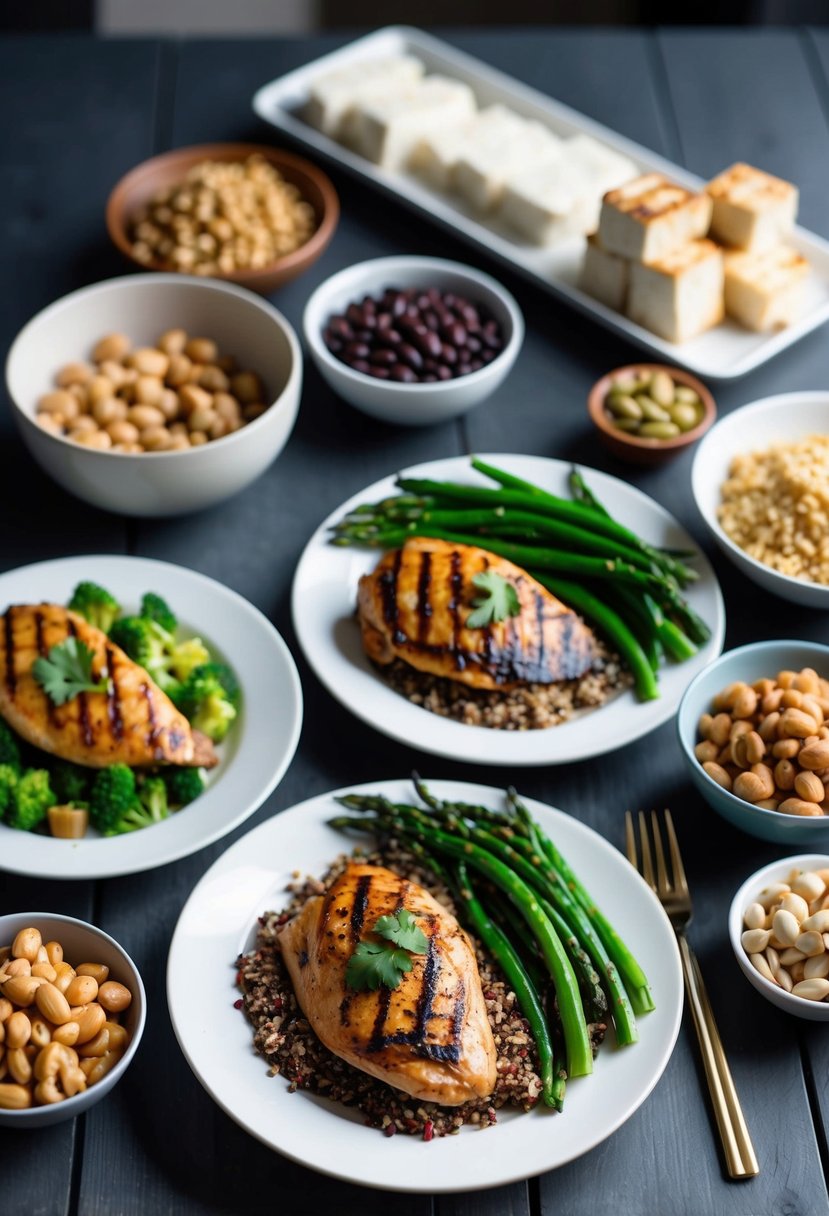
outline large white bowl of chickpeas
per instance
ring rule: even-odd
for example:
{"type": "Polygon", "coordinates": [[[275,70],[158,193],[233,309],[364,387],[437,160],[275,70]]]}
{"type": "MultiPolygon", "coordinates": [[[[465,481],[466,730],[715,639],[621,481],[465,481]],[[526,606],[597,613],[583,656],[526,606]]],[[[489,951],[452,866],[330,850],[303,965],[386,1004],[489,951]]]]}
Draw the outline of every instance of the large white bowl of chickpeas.
{"type": "Polygon", "coordinates": [[[88,922],[38,911],[0,916],[0,1084],[0,1125],[27,1128],[46,1126],[79,1115],[107,1095],[123,1075],[138,1048],[146,1018],[145,990],[137,968],[125,950],[111,937],[88,922]]]}
{"type": "Polygon", "coordinates": [[[802,847],[823,847],[829,853],[829,646],[791,640],[758,642],[722,654],[691,682],[680,704],[677,719],[678,736],[691,779],[706,801],[733,826],[762,839],[802,847]]]}
{"type": "Polygon", "coordinates": [[[202,509],[216,504],[245,488],[268,468],[287,442],[297,416],[302,384],[302,356],[292,325],[262,297],[228,283],[177,274],[140,274],[102,282],[70,294],[40,312],[17,334],[6,363],[6,382],[23,439],[36,460],[66,490],[100,508],[131,516],[168,516],[202,509]]]}

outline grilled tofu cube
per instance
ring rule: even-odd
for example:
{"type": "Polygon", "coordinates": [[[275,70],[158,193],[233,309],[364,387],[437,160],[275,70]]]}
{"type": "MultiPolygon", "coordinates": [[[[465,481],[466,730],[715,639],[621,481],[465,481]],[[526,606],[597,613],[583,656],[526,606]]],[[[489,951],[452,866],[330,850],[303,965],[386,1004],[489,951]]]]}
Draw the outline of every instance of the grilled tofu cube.
{"type": "Polygon", "coordinates": [[[657,262],[689,242],[706,236],[711,221],[712,201],[708,194],[692,192],[656,173],[645,175],[608,192],[603,198],[599,222],[599,236],[605,250],[636,261],[648,263],[657,262]]]}
{"type": "Polygon", "coordinates": [[[797,188],[790,183],[743,163],[737,163],[711,181],[705,189],[714,202],[711,230],[712,237],[734,248],[754,252],[770,249],[790,238],[797,215],[799,196],[797,188]]]}
{"type": "Polygon", "coordinates": [[[601,244],[598,235],[592,235],[588,238],[579,283],[580,288],[615,311],[624,311],[626,303],[629,283],[630,269],[628,260],[616,254],[608,253],[601,244]]]}
{"type": "Polygon", "coordinates": [[[456,124],[472,117],[476,109],[474,94],[466,84],[434,75],[400,93],[358,101],[345,116],[342,126],[342,136],[345,142],[373,163],[387,169],[399,169],[404,167],[417,143],[430,131],[456,124]]]}
{"type": "Polygon", "coordinates": [[[724,261],[721,249],[710,240],[704,239],[689,244],[653,264],[631,263],[627,313],[630,318],[671,342],[684,342],[720,322],[724,313],[724,261]]]}
{"type": "Polygon", "coordinates": [[[792,247],[778,246],[758,253],[735,252],[725,254],[725,308],[727,314],[751,330],[764,331],[785,327],[797,319],[801,310],[804,284],[808,274],[808,261],[792,247]]]}
{"type": "Polygon", "coordinates": [[[490,210],[498,204],[503,196],[504,186],[511,173],[519,171],[528,166],[538,167],[555,161],[561,156],[562,142],[540,123],[525,120],[518,115],[503,108],[495,121],[482,127],[473,127],[459,157],[454,176],[454,187],[475,209],[482,212],[490,210]]]}
{"type": "Polygon", "coordinates": [[[395,56],[351,65],[321,76],[311,83],[305,117],[310,124],[333,138],[340,138],[343,119],[353,106],[374,96],[388,96],[414,86],[424,74],[424,63],[412,56],[395,56]]]}

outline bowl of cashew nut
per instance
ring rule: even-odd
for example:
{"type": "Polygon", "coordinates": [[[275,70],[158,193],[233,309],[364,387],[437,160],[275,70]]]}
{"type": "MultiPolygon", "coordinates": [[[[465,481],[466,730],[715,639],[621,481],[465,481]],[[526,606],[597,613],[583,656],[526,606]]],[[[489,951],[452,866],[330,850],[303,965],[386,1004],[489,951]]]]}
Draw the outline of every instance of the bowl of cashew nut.
{"type": "Polygon", "coordinates": [[[39,912],[27,912],[0,917],[0,1125],[30,1128],[46,1126],[81,1114],[108,1094],[121,1078],[137,1050],[145,1025],[146,1005],[144,986],[134,962],[115,940],[91,924],[70,917],[39,912]]]}

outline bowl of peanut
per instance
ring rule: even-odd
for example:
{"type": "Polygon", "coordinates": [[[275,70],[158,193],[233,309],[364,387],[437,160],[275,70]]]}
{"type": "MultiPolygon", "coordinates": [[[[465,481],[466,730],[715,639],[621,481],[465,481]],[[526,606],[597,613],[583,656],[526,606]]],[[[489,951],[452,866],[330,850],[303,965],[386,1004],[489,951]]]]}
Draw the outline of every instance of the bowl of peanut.
{"type": "Polygon", "coordinates": [[[729,937],[738,964],[754,988],[777,1007],[796,1016],[813,1021],[829,1021],[829,854],[801,854],[776,861],[764,867],[746,879],[734,896],[728,918],[729,937]]]}
{"type": "Polygon", "coordinates": [[[273,147],[242,143],[216,143],[176,149],[143,162],[121,179],[109,197],[105,217],[111,240],[133,264],[144,270],[175,271],[224,279],[268,295],[307,270],[329,244],[339,220],[339,200],[328,177],[308,160],[273,147]]]}
{"type": "Polygon", "coordinates": [[[724,653],[694,679],[684,694],[677,716],[678,737],[692,782],[709,804],[735,827],[762,839],[790,845],[829,847],[829,646],[792,640],[755,643],[724,653]]]}
{"type": "Polygon", "coordinates": [[[62,487],[95,506],[129,516],[168,516],[213,506],[246,487],[269,467],[289,438],[298,412],[302,380],[302,355],[292,325],[263,298],[233,284],[176,274],[145,274],[110,280],[73,292],[36,315],[16,337],[6,361],[6,382],[19,430],[32,455],[62,487]]]}
{"type": "Polygon", "coordinates": [[[93,925],[70,917],[38,911],[0,916],[0,1026],[4,1050],[0,1068],[0,1125],[31,1129],[66,1120],[85,1111],[108,1094],[124,1074],[138,1048],[146,1018],[146,996],[139,971],[125,950],[111,937],[93,925]]]}

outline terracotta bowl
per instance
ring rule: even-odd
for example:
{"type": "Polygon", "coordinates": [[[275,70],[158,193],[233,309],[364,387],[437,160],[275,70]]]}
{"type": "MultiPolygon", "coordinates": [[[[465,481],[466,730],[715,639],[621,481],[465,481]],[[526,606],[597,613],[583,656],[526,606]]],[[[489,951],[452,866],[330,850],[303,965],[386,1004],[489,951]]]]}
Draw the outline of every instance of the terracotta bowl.
{"type": "Polygon", "coordinates": [[[180,183],[192,167],[205,160],[240,162],[257,153],[277,169],[287,181],[297,186],[303,198],[313,206],[319,225],[310,239],[301,247],[268,266],[213,276],[264,294],[270,294],[300,275],[314,263],[330,242],[339,219],[339,200],[332,183],[322,171],[305,159],[273,147],[243,143],[214,143],[176,149],[143,162],[126,174],[113,189],[106,206],[106,223],[110,237],[119,250],[140,270],[175,271],[175,267],[159,262],[143,263],[133,257],[129,232],[131,217],[159,191],[180,183]]]}
{"type": "Polygon", "coordinates": [[[710,391],[693,375],[679,368],[659,364],[637,363],[617,368],[601,377],[592,388],[588,397],[588,412],[599,433],[600,440],[607,449],[622,460],[643,465],[654,465],[667,460],[694,443],[710,428],[716,417],[716,404],[710,391]],[[615,381],[639,374],[652,374],[660,371],[667,372],[676,383],[690,387],[697,393],[703,405],[703,416],[696,427],[671,439],[660,439],[639,437],[620,430],[614,424],[603,402],[615,381]]]}

